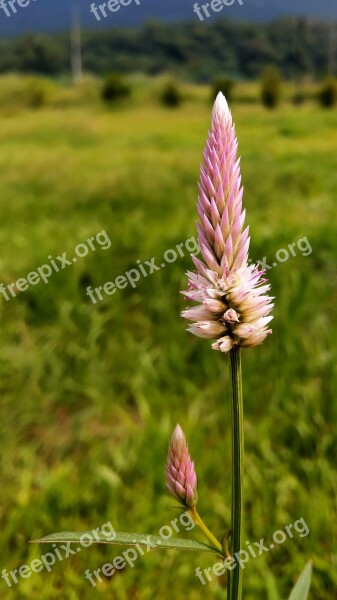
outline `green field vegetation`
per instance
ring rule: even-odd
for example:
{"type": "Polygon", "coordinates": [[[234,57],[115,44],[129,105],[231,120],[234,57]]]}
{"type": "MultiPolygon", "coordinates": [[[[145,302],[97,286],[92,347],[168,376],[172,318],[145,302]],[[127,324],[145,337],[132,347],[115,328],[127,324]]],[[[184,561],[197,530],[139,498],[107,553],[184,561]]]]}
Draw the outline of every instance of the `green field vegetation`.
{"type": "MultiPolygon", "coordinates": [[[[72,86],[67,76],[54,81],[38,75],[26,75],[8,74],[0,77],[0,113],[6,116],[14,114],[23,109],[54,108],[58,109],[83,106],[99,107],[101,103],[103,84],[101,79],[89,74],[85,75],[79,84],[72,86]]],[[[130,87],[131,97],[128,103],[145,104],[158,104],[165,88],[168,83],[174,83],[181,92],[182,100],[187,100],[192,103],[206,102],[213,98],[213,84],[200,86],[173,78],[168,72],[151,78],[141,73],[136,73],[124,79],[130,87]]],[[[293,103],[296,95],[301,94],[302,103],[317,103],[319,95],[322,89],[323,83],[308,78],[300,80],[282,81],[280,101],[285,104],[293,103]]],[[[233,87],[232,95],[234,103],[247,104],[257,104],[261,102],[261,84],[259,81],[251,82],[230,80],[233,87]]]]}
{"type": "MultiPolygon", "coordinates": [[[[208,525],[220,536],[230,524],[230,432],[228,358],[210,349],[210,343],[187,334],[179,314],[186,304],[178,291],[186,288],[185,271],[192,266],[188,255],[159,271],[93,306],[86,294],[86,285],[99,286],[154,256],[160,264],[164,252],[195,235],[197,180],[200,160],[210,117],[209,90],[190,88],[187,101],[177,110],[161,108],[140,80],[132,98],[113,110],[106,109],[98,102],[75,102],[71,92],[62,92],[67,101],[38,110],[6,106],[0,110],[1,280],[6,286],[46,262],[49,255],[73,254],[75,246],[105,228],[113,245],[106,251],[100,249],[54,275],[48,284],[39,283],[8,302],[2,299],[1,385],[2,389],[1,450],[1,569],[12,570],[37,558],[48,549],[27,542],[54,531],[89,530],[111,520],[116,530],[155,533],[179,514],[165,488],[165,465],[168,441],[176,421],[184,427],[198,472],[200,511],[208,525]]],[[[251,258],[273,261],[277,250],[306,236],[313,250],[309,256],[296,255],[268,272],[276,302],[273,335],[260,347],[243,353],[246,455],[245,470],[245,541],[271,540],[273,532],[303,517],[311,531],[307,538],[296,537],[250,563],[245,570],[245,600],[283,600],[309,557],[315,561],[311,600],[335,600],[337,581],[336,496],[337,411],[336,396],[336,189],[337,111],[324,111],[312,103],[296,108],[286,103],[273,113],[256,104],[232,104],[239,138],[246,206],[252,235],[251,258]]],[[[9,589],[1,579],[2,598],[151,600],[155,598],[225,599],[225,579],[214,580],[205,590],[195,576],[195,568],[213,566],[211,554],[183,555],[175,551],[153,551],[94,589],[83,576],[87,567],[92,571],[123,551],[112,546],[95,546],[56,564],[51,572],[36,573],[9,589]]],[[[202,535],[192,531],[191,536],[203,541],[202,535]]],[[[254,97],[254,88],[245,91],[254,97]]]]}

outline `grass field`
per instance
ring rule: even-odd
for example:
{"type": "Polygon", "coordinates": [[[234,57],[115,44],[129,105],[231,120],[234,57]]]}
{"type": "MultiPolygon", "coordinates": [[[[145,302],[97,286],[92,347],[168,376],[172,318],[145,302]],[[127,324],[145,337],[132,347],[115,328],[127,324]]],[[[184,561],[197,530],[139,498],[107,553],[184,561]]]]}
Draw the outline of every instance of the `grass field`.
{"type": "MultiPolygon", "coordinates": [[[[165,465],[168,440],[177,421],[186,432],[199,477],[199,505],[206,522],[220,536],[230,525],[230,440],[228,359],[210,350],[210,343],[188,335],[179,314],[185,305],[179,291],[186,288],[185,269],[192,267],[188,253],[168,266],[94,305],[86,294],[86,286],[99,286],[154,256],[159,264],[165,251],[195,235],[197,175],[211,110],[201,97],[172,112],[141,100],[109,112],[98,105],[0,113],[1,281],[7,286],[63,252],[73,257],[75,246],[104,229],[111,239],[111,248],[94,251],[61,271],[7,301],[2,297],[1,392],[1,569],[12,570],[39,557],[46,550],[27,541],[55,531],[92,529],[110,520],[117,530],[155,533],[179,514],[165,488],[165,465]]],[[[285,600],[296,577],[310,558],[315,562],[311,600],[335,600],[337,585],[336,477],[337,433],[336,372],[336,191],[337,111],[325,111],[310,105],[295,109],[288,104],[271,113],[258,105],[232,105],[239,138],[246,206],[252,235],[251,258],[274,261],[277,251],[306,236],[313,251],[305,257],[300,251],[268,272],[276,302],[273,335],[259,348],[243,352],[246,456],[245,469],[245,540],[271,539],[273,532],[303,517],[311,532],[305,538],[295,537],[248,564],[245,571],[244,600],[285,600]]],[[[205,588],[195,576],[195,567],[208,568],[215,562],[210,555],[154,551],[139,559],[133,569],[127,568],[93,588],[83,575],[88,567],[92,571],[122,551],[112,546],[95,546],[55,564],[51,572],[34,573],[10,588],[1,580],[2,598],[150,600],[156,598],[225,599],[225,578],[217,578],[205,588]]],[[[203,540],[200,533],[183,534],[203,540]]]]}

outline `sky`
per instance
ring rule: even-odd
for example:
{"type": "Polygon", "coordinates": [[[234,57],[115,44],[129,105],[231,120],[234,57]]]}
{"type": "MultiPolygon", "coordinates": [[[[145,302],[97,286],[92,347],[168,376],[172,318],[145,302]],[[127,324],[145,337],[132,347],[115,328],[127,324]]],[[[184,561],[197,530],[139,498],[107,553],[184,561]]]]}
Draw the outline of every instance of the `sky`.
{"type": "MultiPolygon", "coordinates": [[[[36,32],[47,33],[51,31],[64,30],[69,28],[70,17],[72,4],[78,4],[80,10],[82,23],[85,28],[90,29],[101,27],[107,28],[114,27],[138,27],[145,21],[152,18],[163,22],[189,20],[201,22],[197,15],[193,10],[195,0],[110,0],[118,10],[112,12],[106,9],[107,16],[103,17],[99,11],[100,22],[89,9],[93,0],[12,0],[16,13],[10,8],[9,0],[0,0],[8,10],[0,9],[0,36],[4,37],[16,35],[27,32],[36,32]],[[126,2],[130,2],[129,6],[122,6],[126,2]],[[18,3],[22,4],[21,8],[18,3]]],[[[222,0],[226,3],[235,2],[232,6],[224,6],[220,12],[215,12],[210,9],[210,18],[204,17],[204,23],[220,17],[225,17],[242,20],[265,21],[284,15],[303,15],[316,18],[337,20],[337,0],[222,0]]],[[[103,0],[95,0],[96,7],[103,4],[103,0]]],[[[199,0],[199,6],[206,4],[206,0],[199,0]]],[[[220,3],[221,0],[212,0],[220,3]]]]}

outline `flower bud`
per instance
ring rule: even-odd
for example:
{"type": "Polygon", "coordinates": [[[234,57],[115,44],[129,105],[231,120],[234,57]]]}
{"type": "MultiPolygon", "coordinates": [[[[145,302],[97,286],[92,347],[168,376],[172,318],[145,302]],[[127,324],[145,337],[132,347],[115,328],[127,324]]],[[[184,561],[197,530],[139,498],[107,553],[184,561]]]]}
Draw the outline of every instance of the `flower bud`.
{"type": "Polygon", "coordinates": [[[197,479],[194,467],[194,463],[191,459],[188,449],[188,445],[184,434],[179,424],[177,424],[173,432],[169,446],[166,473],[167,487],[172,494],[185,508],[194,509],[197,502],[197,479]]]}

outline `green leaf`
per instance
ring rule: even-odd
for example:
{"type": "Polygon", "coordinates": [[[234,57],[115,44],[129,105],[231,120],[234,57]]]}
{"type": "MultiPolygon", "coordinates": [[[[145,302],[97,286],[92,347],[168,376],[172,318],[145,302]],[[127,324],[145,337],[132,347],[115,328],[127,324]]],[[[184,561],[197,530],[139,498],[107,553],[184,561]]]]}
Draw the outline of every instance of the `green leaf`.
{"type": "Polygon", "coordinates": [[[265,586],[266,587],[268,600],[280,600],[280,596],[278,592],[277,583],[276,577],[275,577],[271,571],[266,568],[263,575],[264,576],[265,586]]]}
{"type": "Polygon", "coordinates": [[[307,600],[308,595],[311,583],[312,569],[312,563],[313,562],[309,561],[302,572],[297,581],[293,589],[292,590],[288,600],[307,600]]]}
{"type": "Polygon", "coordinates": [[[60,543],[64,542],[77,543],[83,544],[83,547],[90,545],[89,540],[93,543],[99,543],[123,545],[134,545],[138,544],[149,548],[178,549],[182,550],[212,552],[218,554],[218,550],[212,546],[189,539],[173,537],[166,540],[159,536],[135,533],[131,533],[121,532],[117,533],[113,539],[109,539],[101,533],[90,531],[86,532],[64,532],[51,534],[42,538],[32,541],[32,543],[60,543]]]}

